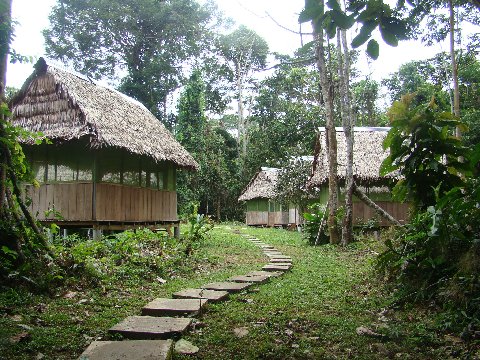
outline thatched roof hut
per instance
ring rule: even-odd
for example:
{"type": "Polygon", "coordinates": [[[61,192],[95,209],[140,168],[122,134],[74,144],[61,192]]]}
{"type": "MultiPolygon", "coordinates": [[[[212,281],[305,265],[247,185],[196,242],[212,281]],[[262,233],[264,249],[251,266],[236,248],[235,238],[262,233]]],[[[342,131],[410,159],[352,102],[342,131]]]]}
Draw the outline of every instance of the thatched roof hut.
{"type": "Polygon", "coordinates": [[[63,227],[88,227],[115,230],[139,226],[160,226],[178,228],[176,181],[178,168],[196,170],[198,165],[191,155],[177,142],[169,131],[139,102],[117,91],[101,85],[83,76],[49,64],[41,58],[35,66],[35,70],[12,101],[13,124],[34,132],[42,132],[52,143],[37,146],[26,140],[23,149],[31,166],[32,174],[41,186],[24,185],[27,195],[31,200],[30,210],[41,221],[56,221],[63,227]],[[56,219],[56,214],[61,214],[61,220],[56,219]]]}
{"type": "Polygon", "coordinates": [[[276,194],[276,186],[278,178],[278,169],[272,168],[262,167],[260,171],[252,178],[247,186],[242,193],[238,200],[239,201],[248,201],[254,199],[273,199],[276,194]]]}
{"type": "Polygon", "coordinates": [[[34,132],[41,132],[52,141],[69,141],[74,139],[87,138],[92,148],[112,147],[123,148],[134,154],[151,157],[155,162],[170,161],[181,168],[197,169],[198,165],[191,155],[179,144],[161,122],[157,119],[139,102],[119,92],[99,84],[81,75],[66,71],[46,63],[41,57],[35,66],[35,71],[27,80],[20,91],[11,102],[13,107],[13,124],[34,132]]]}
{"type": "MultiPolygon", "coordinates": [[[[355,178],[359,184],[366,185],[384,184],[386,178],[379,175],[380,167],[384,159],[388,156],[388,152],[383,149],[382,145],[383,141],[387,135],[389,128],[383,127],[354,127],[353,173],[355,178]]],[[[321,129],[319,142],[320,146],[319,152],[315,156],[312,176],[308,183],[308,186],[320,186],[328,181],[329,172],[328,169],[328,156],[326,144],[326,134],[325,129],[321,129]]],[[[336,128],[337,146],[338,176],[341,181],[345,179],[347,159],[346,158],[346,139],[342,128],[336,128]]]]}

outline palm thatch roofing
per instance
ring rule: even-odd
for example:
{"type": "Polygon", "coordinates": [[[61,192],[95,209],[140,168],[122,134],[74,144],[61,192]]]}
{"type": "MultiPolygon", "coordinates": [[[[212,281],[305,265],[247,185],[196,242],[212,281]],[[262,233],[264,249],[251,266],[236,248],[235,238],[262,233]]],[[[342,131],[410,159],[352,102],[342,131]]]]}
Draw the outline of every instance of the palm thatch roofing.
{"type": "Polygon", "coordinates": [[[247,201],[259,198],[268,199],[273,199],[276,195],[276,186],[278,178],[278,169],[272,168],[262,167],[260,171],[252,178],[247,186],[240,196],[238,201],[247,201]]]}
{"type": "MultiPolygon", "coordinates": [[[[394,176],[381,177],[379,173],[382,162],[388,155],[388,151],[383,150],[382,144],[388,132],[389,128],[383,127],[354,127],[353,168],[354,179],[360,184],[369,185],[380,184],[384,183],[386,179],[394,176]]],[[[328,182],[329,173],[328,166],[328,156],[326,144],[326,134],[325,129],[321,128],[319,142],[320,148],[315,157],[312,176],[307,185],[308,187],[319,186],[328,182]]],[[[341,181],[345,179],[347,159],[346,156],[346,139],[342,128],[336,128],[337,148],[338,176],[341,181]]]]}
{"type": "Polygon", "coordinates": [[[173,136],[158,119],[139,102],[113,89],[100,85],[81,75],[55,67],[40,58],[32,75],[27,79],[19,93],[12,100],[13,124],[33,132],[41,132],[52,141],[68,141],[87,137],[92,148],[111,147],[123,148],[132,153],[147,156],[157,162],[170,161],[180,167],[196,170],[198,165],[191,155],[177,142],[173,136]]]}

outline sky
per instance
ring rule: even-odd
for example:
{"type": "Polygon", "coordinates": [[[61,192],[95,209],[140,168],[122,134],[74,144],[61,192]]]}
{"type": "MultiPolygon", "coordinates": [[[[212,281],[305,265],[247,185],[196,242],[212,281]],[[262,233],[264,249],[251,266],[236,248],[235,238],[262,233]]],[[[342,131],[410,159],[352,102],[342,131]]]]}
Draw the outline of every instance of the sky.
{"type": "MultiPolygon", "coordinates": [[[[300,36],[292,32],[299,31],[298,15],[304,4],[304,0],[217,0],[218,7],[238,25],[242,24],[254,30],[267,41],[272,52],[277,52],[291,55],[301,44],[300,36]]],[[[57,0],[13,0],[13,17],[17,22],[15,39],[13,45],[14,50],[23,55],[37,57],[44,56],[44,42],[41,31],[49,26],[48,15],[57,0]]],[[[393,48],[383,43],[377,38],[381,46],[379,59],[375,61],[367,61],[367,57],[362,50],[359,65],[363,76],[368,76],[379,81],[398,69],[400,65],[411,60],[419,60],[431,57],[437,52],[449,50],[446,45],[440,46],[435,49],[428,48],[417,42],[401,42],[397,48],[393,48]]],[[[19,88],[32,72],[32,64],[8,64],[7,85],[19,88]]],[[[304,23],[303,32],[311,32],[310,28],[304,23]]],[[[353,36],[357,29],[353,29],[353,36]]]]}

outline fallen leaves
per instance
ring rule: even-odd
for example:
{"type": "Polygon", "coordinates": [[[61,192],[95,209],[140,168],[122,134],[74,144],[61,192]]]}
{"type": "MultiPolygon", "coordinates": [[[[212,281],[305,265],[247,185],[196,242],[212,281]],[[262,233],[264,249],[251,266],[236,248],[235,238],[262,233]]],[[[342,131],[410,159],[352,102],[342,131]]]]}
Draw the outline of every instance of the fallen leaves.
{"type": "Polygon", "coordinates": [[[384,336],[384,335],[377,333],[367,327],[361,326],[356,329],[356,333],[361,336],[367,336],[377,338],[383,338],[384,336]]]}
{"type": "Polygon", "coordinates": [[[238,327],[240,328],[235,328],[233,331],[236,337],[241,338],[242,338],[248,335],[249,334],[249,330],[245,327],[238,327]]]}
{"type": "Polygon", "coordinates": [[[30,334],[29,333],[24,331],[25,332],[21,332],[13,336],[9,339],[12,344],[16,344],[20,342],[25,341],[30,338],[30,334]]]}

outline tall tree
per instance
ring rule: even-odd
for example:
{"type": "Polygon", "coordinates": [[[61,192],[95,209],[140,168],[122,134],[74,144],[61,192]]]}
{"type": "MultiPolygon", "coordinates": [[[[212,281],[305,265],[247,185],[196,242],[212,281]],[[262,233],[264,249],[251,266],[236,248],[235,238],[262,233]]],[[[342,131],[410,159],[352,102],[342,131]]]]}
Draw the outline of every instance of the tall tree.
{"type": "Polygon", "coordinates": [[[258,94],[254,100],[254,106],[250,122],[249,136],[250,140],[245,165],[245,176],[248,180],[262,166],[280,167],[291,157],[295,157],[311,154],[315,143],[315,133],[319,126],[324,126],[324,116],[318,102],[320,91],[318,84],[318,74],[313,65],[304,66],[288,63],[296,63],[295,58],[286,57],[281,60],[287,63],[278,67],[273,74],[260,82],[258,88],[258,94]]]}
{"type": "Polygon", "coordinates": [[[353,110],[355,114],[355,124],[358,126],[379,126],[384,125],[387,121],[386,117],[382,116],[381,112],[377,106],[376,102],[379,97],[379,84],[377,81],[367,78],[352,84],[352,92],[353,110]]]}
{"type": "MultiPolygon", "coordinates": [[[[322,93],[326,116],[326,141],[328,158],[329,174],[328,222],[328,226],[330,238],[330,243],[335,244],[339,243],[340,239],[338,232],[337,219],[336,217],[338,209],[338,187],[337,164],[337,143],[334,119],[334,97],[333,90],[334,86],[332,76],[328,71],[327,66],[327,55],[324,44],[325,40],[324,36],[325,32],[323,26],[325,4],[323,0],[318,1],[314,0],[305,0],[305,8],[299,16],[299,21],[304,22],[311,21],[314,34],[316,62],[319,73],[322,93]]],[[[327,33],[329,39],[336,35],[336,28],[327,33]]]]}
{"type": "Polygon", "coordinates": [[[193,0],[173,0],[169,1],[147,0],[59,0],[49,16],[50,26],[44,33],[47,54],[51,57],[71,64],[79,71],[96,79],[126,75],[122,78],[120,87],[122,91],[140,101],[159,119],[166,120],[166,97],[181,84],[183,77],[183,65],[186,60],[198,55],[206,39],[213,15],[213,9],[211,3],[201,6],[193,0]]]}
{"type": "Polygon", "coordinates": [[[252,73],[265,67],[267,57],[269,49],[266,41],[253,31],[242,25],[230,34],[219,36],[217,45],[219,52],[229,66],[235,82],[238,108],[237,114],[238,118],[237,128],[238,136],[238,143],[243,142],[242,147],[242,156],[246,156],[248,140],[247,135],[247,128],[244,105],[246,84],[251,80],[252,73]]]}
{"type": "MultiPolygon", "coordinates": [[[[451,79],[448,68],[444,66],[450,57],[449,53],[444,52],[437,54],[429,59],[418,61],[413,61],[402,65],[399,70],[382,81],[388,90],[389,97],[393,100],[400,100],[402,95],[413,93],[417,94],[412,100],[413,107],[429,101],[434,95],[437,106],[444,111],[451,111],[450,94],[451,79]]],[[[480,62],[474,52],[465,52],[457,51],[459,87],[461,118],[469,127],[469,131],[462,135],[469,144],[477,143],[480,138],[480,113],[479,109],[480,103],[480,62]]]]}
{"type": "MultiPolygon", "coordinates": [[[[7,63],[12,33],[12,29],[11,10],[12,4],[11,0],[2,0],[0,3],[0,102],[3,106],[5,99],[7,63]]],[[[3,214],[5,210],[6,200],[6,190],[7,168],[6,150],[2,149],[0,156],[0,214],[3,214]]],[[[6,115],[2,113],[0,121],[0,138],[4,138],[6,136],[5,131],[5,127],[6,115]]]]}
{"type": "Polygon", "coordinates": [[[337,29],[337,34],[338,42],[337,46],[339,54],[340,63],[339,70],[340,80],[341,86],[342,122],[346,143],[346,158],[347,162],[346,166],[345,183],[345,213],[342,224],[342,245],[345,246],[353,241],[353,193],[354,189],[353,176],[353,144],[354,140],[353,135],[353,125],[355,122],[352,104],[352,99],[350,89],[350,60],[346,34],[346,30],[337,29]]]}
{"type": "Polygon", "coordinates": [[[34,274],[38,269],[33,262],[37,262],[45,270],[44,257],[45,253],[52,254],[45,238],[39,229],[35,220],[28,210],[21,192],[21,182],[30,180],[28,169],[22,149],[18,142],[19,132],[11,126],[8,118],[11,114],[5,100],[5,83],[7,67],[7,58],[10,53],[10,45],[13,34],[13,24],[11,16],[12,0],[0,0],[0,7],[0,277],[6,277],[10,271],[18,274],[17,270],[28,260],[29,265],[23,269],[30,269],[34,274]]]}
{"type": "Polygon", "coordinates": [[[235,208],[232,204],[237,204],[236,198],[239,190],[238,181],[238,169],[237,165],[238,153],[236,142],[228,132],[217,127],[208,122],[205,114],[206,104],[205,95],[206,89],[201,72],[196,69],[192,73],[180,96],[178,107],[178,122],[176,135],[181,144],[191,153],[200,165],[198,173],[181,172],[178,176],[178,190],[180,213],[192,202],[199,203],[201,212],[208,214],[214,214],[219,221],[227,217],[231,219],[237,216],[235,208]]]}

